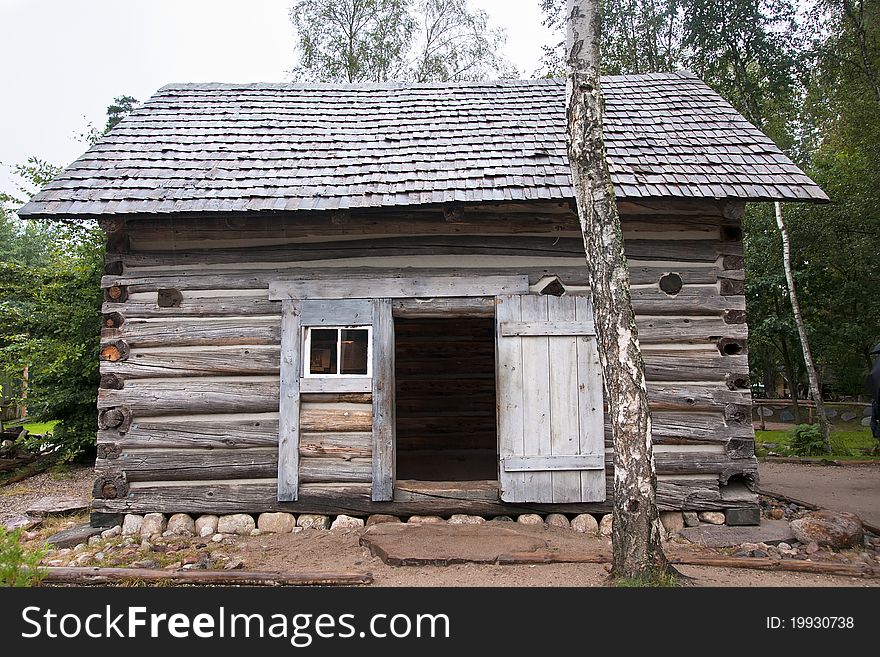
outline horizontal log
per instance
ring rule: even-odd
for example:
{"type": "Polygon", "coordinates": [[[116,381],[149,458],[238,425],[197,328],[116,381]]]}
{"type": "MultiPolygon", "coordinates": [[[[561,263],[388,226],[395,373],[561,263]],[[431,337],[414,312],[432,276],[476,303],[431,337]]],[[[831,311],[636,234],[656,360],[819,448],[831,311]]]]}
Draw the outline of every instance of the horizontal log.
{"type": "MultiPolygon", "coordinates": [[[[236,374],[249,375],[278,374],[281,347],[272,345],[258,346],[186,347],[157,347],[132,350],[127,360],[113,363],[103,362],[101,368],[102,374],[115,375],[124,379],[162,377],[187,377],[236,374]]],[[[660,381],[688,381],[726,380],[727,375],[748,378],[748,361],[745,355],[725,356],[717,352],[702,352],[670,349],[661,351],[648,349],[643,351],[648,379],[660,381]]],[[[399,353],[402,357],[411,352],[414,356],[406,358],[399,371],[403,375],[410,371],[419,372],[431,363],[431,358],[442,357],[449,365],[457,362],[455,358],[449,359],[451,349],[457,354],[457,360],[463,363],[474,358],[474,346],[491,354],[494,350],[493,342],[483,339],[484,345],[477,342],[466,352],[456,349],[457,345],[444,342],[432,344],[399,344],[399,353]]],[[[370,390],[370,380],[366,377],[306,377],[301,380],[301,391],[306,392],[365,392],[370,390]]],[[[532,330],[516,326],[507,328],[508,333],[521,335],[532,330]]],[[[571,331],[563,325],[557,332],[567,334],[571,331]]],[[[487,360],[484,369],[495,367],[487,360]]],[[[543,333],[554,329],[536,329],[543,333]]]]}
{"type": "Polygon", "coordinates": [[[108,442],[117,443],[125,448],[198,448],[267,447],[278,446],[278,416],[277,411],[272,413],[227,415],[219,414],[203,415],[140,417],[134,419],[128,431],[122,434],[114,430],[100,430],[97,436],[99,443],[108,442]]]}
{"type": "Polygon", "coordinates": [[[114,374],[123,378],[182,377],[237,374],[248,375],[278,374],[280,365],[280,346],[275,345],[172,347],[157,347],[133,349],[125,361],[115,362],[103,362],[101,366],[101,374],[114,374]]]}
{"type": "Polygon", "coordinates": [[[253,213],[243,216],[205,214],[189,217],[175,215],[173,221],[166,218],[146,216],[128,224],[136,239],[135,243],[175,244],[198,243],[210,240],[274,239],[281,235],[296,238],[339,236],[370,236],[380,234],[416,235],[499,234],[570,231],[578,229],[577,217],[568,210],[560,211],[558,204],[533,203],[526,206],[490,211],[482,207],[465,207],[461,215],[451,222],[444,220],[442,208],[438,206],[406,209],[382,208],[382,212],[357,211],[351,212],[341,220],[330,221],[327,212],[300,211],[266,217],[253,213]]]}
{"type": "Polygon", "coordinates": [[[749,373],[747,356],[722,356],[719,352],[707,353],[683,350],[658,352],[644,350],[642,354],[645,362],[645,371],[648,381],[726,381],[726,376],[730,374],[747,378],[749,373]]]}
{"type": "Polygon", "coordinates": [[[649,404],[652,411],[688,410],[701,411],[712,411],[733,404],[750,406],[750,395],[748,391],[736,390],[729,390],[723,382],[718,384],[692,383],[671,383],[648,380],[647,383],[649,404]]]}
{"type": "MultiPolygon", "coordinates": [[[[136,452],[126,451],[113,459],[97,458],[95,468],[97,473],[106,479],[123,474],[127,482],[164,481],[218,480],[268,478],[277,472],[277,448],[265,448],[145,450],[136,452]]],[[[305,456],[299,460],[300,482],[335,482],[368,483],[371,479],[371,460],[369,456],[363,457],[354,455],[354,450],[349,450],[348,454],[305,456]]]]}
{"type": "MultiPolygon", "coordinates": [[[[460,210],[451,222],[444,212],[445,203],[414,208],[383,208],[352,211],[328,221],[327,211],[298,211],[294,213],[274,213],[267,217],[252,213],[245,216],[220,213],[189,215],[177,214],[172,219],[147,215],[128,222],[129,230],[141,241],[178,245],[187,241],[198,242],[225,237],[232,239],[269,239],[282,235],[293,237],[316,237],[334,235],[423,234],[493,234],[575,231],[579,229],[577,218],[567,203],[539,201],[524,203],[457,205],[460,210]]],[[[678,232],[698,230],[717,233],[723,212],[719,203],[697,199],[686,199],[676,204],[670,198],[662,201],[618,201],[624,233],[637,230],[678,232]]]]}
{"type": "Polygon", "coordinates": [[[280,307],[277,314],[263,317],[258,316],[221,318],[171,318],[148,321],[133,319],[124,320],[117,328],[103,328],[101,334],[102,340],[124,339],[131,348],[200,346],[261,345],[278,345],[280,341],[280,307]]]}
{"type": "MultiPolygon", "coordinates": [[[[609,499],[602,503],[572,504],[513,504],[477,499],[433,498],[416,501],[395,499],[391,502],[372,502],[370,496],[371,484],[303,484],[300,488],[300,499],[296,502],[278,502],[276,479],[265,479],[230,481],[168,482],[145,482],[133,484],[126,499],[93,500],[93,510],[98,512],[131,513],[163,512],[216,513],[287,511],[294,513],[342,513],[358,515],[385,513],[404,516],[417,514],[449,516],[455,513],[470,513],[487,516],[523,513],[606,513],[611,511],[613,482],[606,481],[609,499]]],[[[660,478],[657,489],[657,503],[660,510],[716,510],[742,506],[742,502],[722,500],[717,480],[702,478],[665,480],[660,478]]]]}
{"type": "MultiPolygon", "coordinates": [[[[116,487],[121,474],[127,482],[270,478],[277,470],[277,448],[265,448],[144,450],[123,452],[114,458],[97,458],[95,467],[105,487],[109,481],[116,487]]],[[[357,450],[345,445],[339,437],[332,441],[333,454],[322,451],[323,439],[312,436],[307,442],[299,466],[300,481],[308,483],[329,482],[368,483],[371,479],[371,460],[364,446],[357,450]],[[359,457],[355,453],[367,453],[359,457]]],[[[659,452],[654,455],[656,472],[661,475],[684,475],[707,474],[717,475],[723,483],[736,474],[752,476],[758,471],[755,459],[732,459],[726,452],[659,452]]],[[[602,469],[602,455],[574,457],[511,457],[504,460],[506,470],[528,471],[602,469]]],[[[604,454],[604,466],[609,473],[613,473],[613,453],[604,454]]]]}
{"type": "MultiPolygon", "coordinates": [[[[754,432],[751,427],[737,424],[729,425],[724,418],[723,412],[717,410],[713,412],[652,411],[652,437],[657,444],[724,443],[732,439],[754,439],[754,432]]],[[[611,435],[610,421],[606,421],[605,429],[606,439],[610,442],[611,435]]]]}
{"type": "Polygon", "coordinates": [[[243,377],[229,378],[203,377],[205,378],[145,379],[127,381],[124,390],[100,389],[98,393],[98,409],[127,405],[137,416],[163,415],[183,412],[192,413],[208,412],[212,413],[241,412],[259,413],[278,410],[279,382],[277,377],[243,377]]]}
{"type": "MultiPolygon", "coordinates": [[[[196,243],[190,240],[176,244],[176,249],[169,250],[170,241],[151,242],[141,239],[135,227],[131,247],[136,253],[123,259],[127,267],[131,263],[154,266],[173,265],[182,262],[202,262],[214,264],[245,261],[256,262],[273,262],[342,260],[366,256],[375,257],[462,255],[558,257],[584,258],[582,239],[573,231],[540,235],[540,230],[528,235],[479,234],[475,235],[450,235],[376,236],[368,239],[350,238],[323,241],[280,234],[267,237],[232,239],[220,232],[211,239],[196,243]]],[[[658,260],[712,262],[722,254],[736,255],[736,242],[728,243],[710,234],[687,231],[663,232],[659,239],[645,239],[642,233],[623,234],[627,258],[658,260]]]]}
{"type": "MultiPolygon", "coordinates": [[[[232,378],[210,377],[175,379],[138,379],[127,381],[123,390],[100,389],[98,393],[98,408],[104,409],[126,406],[138,417],[184,413],[245,413],[274,412],[278,409],[279,380],[275,377],[240,377],[232,378]]],[[[717,385],[702,383],[671,383],[648,380],[648,396],[652,410],[717,410],[731,404],[751,406],[749,391],[728,389],[722,380],[717,385]]],[[[314,424],[318,430],[332,430],[343,425],[345,430],[369,430],[361,428],[369,418],[365,411],[360,411],[355,408],[338,410],[317,406],[303,411],[302,422],[314,424]]]]}
{"type": "MultiPolygon", "coordinates": [[[[718,475],[720,483],[726,483],[731,477],[742,475],[751,478],[757,475],[757,459],[733,459],[727,453],[707,452],[690,452],[680,453],[660,452],[654,454],[656,471],[658,475],[690,475],[705,474],[718,475]]],[[[606,453],[606,471],[613,474],[613,454],[606,453]]]]}
{"type": "Polygon", "coordinates": [[[747,324],[726,324],[720,316],[707,317],[687,316],[674,317],[637,315],[636,319],[640,344],[644,345],[657,344],[712,344],[721,337],[727,337],[735,339],[747,339],[747,324]]]}
{"type": "Polygon", "coordinates": [[[721,296],[716,286],[685,285],[679,293],[673,296],[668,295],[657,287],[635,287],[631,289],[633,308],[637,315],[714,315],[719,316],[728,310],[745,310],[745,298],[741,296],[721,296]]]}
{"type": "MultiPolygon", "coordinates": [[[[557,275],[564,285],[588,285],[587,268],[580,261],[583,256],[577,258],[553,261],[545,259],[507,257],[500,260],[478,260],[477,266],[470,260],[459,262],[448,258],[438,259],[435,266],[429,267],[431,258],[423,258],[406,266],[392,267],[386,258],[378,260],[375,266],[364,266],[356,262],[350,267],[317,267],[312,263],[264,263],[262,269],[253,269],[253,262],[246,258],[239,264],[229,263],[221,270],[212,267],[207,274],[204,265],[195,265],[188,269],[173,271],[164,266],[160,272],[146,271],[118,276],[106,276],[103,280],[106,285],[119,280],[130,282],[130,293],[154,293],[161,289],[189,290],[236,289],[266,289],[272,280],[295,277],[322,280],[340,280],[431,275],[494,276],[521,274],[528,275],[530,284],[534,285],[543,278],[557,275]]],[[[727,272],[718,269],[714,261],[689,263],[673,261],[647,264],[634,259],[630,265],[631,284],[656,284],[665,274],[676,273],[684,284],[713,284],[727,272]]],[[[107,299],[108,302],[120,302],[122,299],[107,299]]]]}
{"type": "Polygon", "coordinates": [[[138,568],[71,567],[49,567],[44,569],[42,583],[84,585],[108,585],[129,583],[139,581],[161,584],[195,585],[206,586],[346,586],[371,584],[373,580],[371,573],[315,572],[291,573],[262,571],[258,572],[244,571],[210,571],[184,570],[174,571],[138,568]]]}
{"type": "Polygon", "coordinates": [[[95,468],[98,473],[105,475],[124,472],[127,481],[172,481],[204,479],[240,479],[266,477],[277,471],[277,448],[195,449],[125,451],[116,459],[96,459],[95,468]]]}
{"type": "MultiPolygon", "coordinates": [[[[106,314],[117,313],[128,318],[213,316],[218,317],[237,315],[273,315],[279,313],[278,302],[268,301],[268,292],[264,295],[261,290],[223,289],[225,290],[183,291],[183,302],[179,308],[160,308],[154,301],[147,301],[140,293],[125,303],[104,303],[101,311],[106,314]]],[[[727,311],[745,311],[745,301],[743,296],[720,296],[715,285],[685,285],[677,295],[670,296],[655,287],[634,287],[631,291],[634,309],[638,315],[720,316],[727,311]]],[[[481,291],[474,288],[475,295],[481,291]]]]}

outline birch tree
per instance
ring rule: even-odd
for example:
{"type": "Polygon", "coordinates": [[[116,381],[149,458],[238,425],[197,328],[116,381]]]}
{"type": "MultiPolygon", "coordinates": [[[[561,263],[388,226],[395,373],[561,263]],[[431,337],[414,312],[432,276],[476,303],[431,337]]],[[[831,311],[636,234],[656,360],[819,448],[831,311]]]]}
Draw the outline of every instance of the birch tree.
{"type": "Polygon", "coordinates": [[[487,12],[471,8],[465,0],[299,0],[290,8],[290,17],[296,32],[298,64],[291,72],[294,79],[315,82],[433,82],[481,80],[516,76],[516,69],[500,53],[507,37],[504,30],[490,27],[487,12]]]}
{"type": "Polygon", "coordinates": [[[657,576],[672,571],[661,546],[661,526],[656,505],[656,481],[644,368],[631,301],[628,268],[624,248],[622,232],[603,142],[603,103],[600,86],[600,56],[601,14],[597,0],[568,0],[566,49],[568,70],[567,95],[568,152],[588,266],[598,345],[612,428],[614,450],[613,509],[613,554],[612,575],[618,577],[657,576]]]}
{"type": "Polygon", "coordinates": [[[830,429],[823,402],[821,385],[813,358],[796,290],[791,263],[791,254],[789,234],[784,219],[781,203],[775,202],[775,217],[782,240],[783,250],[783,266],[794,318],[803,352],[811,394],[816,406],[817,419],[825,445],[825,451],[830,454],[832,450],[830,435],[830,429]]]}

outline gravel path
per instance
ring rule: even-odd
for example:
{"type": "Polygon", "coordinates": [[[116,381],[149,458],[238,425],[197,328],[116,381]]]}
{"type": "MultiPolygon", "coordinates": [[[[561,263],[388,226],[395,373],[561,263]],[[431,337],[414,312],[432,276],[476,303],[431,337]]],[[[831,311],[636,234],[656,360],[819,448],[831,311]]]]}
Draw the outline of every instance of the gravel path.
{"type": "Polygon", "coordinates": [[[62,470],[57,469],[44,472],[20,482],[0,487],[0,521],[15,515],[23,515],[32,504],[48,496],[63,496],[82,497],[88,500],[91,495],[91,489],[94,479],[94,470],[92,466],[84,465],[76,465],[62,470]]]}
{"type": "Polygon", "coordinates": [[[860,516],[863,520],[880,527],[880,465],[835,466],[807,465],[761,461],[759,465],[760,485],[762,489],[805,501],[833,510],[852,512],[860,516]]]}

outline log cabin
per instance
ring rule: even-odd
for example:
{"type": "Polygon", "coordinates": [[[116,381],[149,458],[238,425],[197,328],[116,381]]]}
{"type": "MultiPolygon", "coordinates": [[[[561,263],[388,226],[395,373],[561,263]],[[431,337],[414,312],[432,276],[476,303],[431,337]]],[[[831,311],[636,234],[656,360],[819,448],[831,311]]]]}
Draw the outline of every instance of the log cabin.
{"type": "MultiPolygon", "coordinates": [[[[94,510],[97,515],[146,512],[415,514],[598,513],[610,510],[613,447],[603,397],[584,253],[566,154],[565,84],[559,79],[422,85],[178,84],[163,87],[35,196],[19,213],[24,218],[98,222],[107,234],[94,510]]],[[[741,221],[746,201],[827,201],[826,195],[765,136],[694,75],[681,73],[604,77],[606,145],[621,217],[641,347],[646,361],[660,510],[756,509],[756,468],[749,388],[741,221]]]]}

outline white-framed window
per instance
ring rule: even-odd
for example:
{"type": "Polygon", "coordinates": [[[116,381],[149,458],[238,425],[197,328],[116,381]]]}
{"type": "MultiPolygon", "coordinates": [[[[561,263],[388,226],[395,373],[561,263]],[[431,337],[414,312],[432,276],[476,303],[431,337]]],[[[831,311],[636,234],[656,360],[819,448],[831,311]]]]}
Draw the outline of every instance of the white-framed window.
{"type": "Polygon", "coordinates": [[[303,328],[303,377],[370,377],[372,373],[372,353],[371,326],[340,326],[334,327],[317,326],[303,328]]]}

